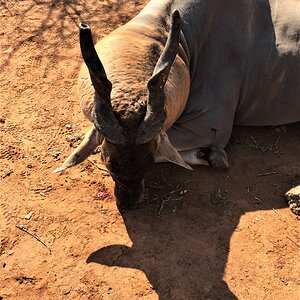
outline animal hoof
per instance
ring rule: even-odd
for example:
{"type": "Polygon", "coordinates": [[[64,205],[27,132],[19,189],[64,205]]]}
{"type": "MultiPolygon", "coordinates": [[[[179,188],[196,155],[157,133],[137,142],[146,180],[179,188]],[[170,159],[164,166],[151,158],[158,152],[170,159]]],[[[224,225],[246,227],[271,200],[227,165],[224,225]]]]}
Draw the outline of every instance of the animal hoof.
{"type": "Polygon", "coordinates": [[[209,162],[212,167],[223,168],[228,168],[229,166],[228,158],[226,153],[224,149],[211,149],[211,151],[208,158],[209,162]]]}
{"type": "Polygon", "coordinates": [[[293,213],[299,216],[300,216],[300,185],[298,186],[293,188],[288,191],[285,195],[286,199],[288,202],[290,208],[293,213]]]}

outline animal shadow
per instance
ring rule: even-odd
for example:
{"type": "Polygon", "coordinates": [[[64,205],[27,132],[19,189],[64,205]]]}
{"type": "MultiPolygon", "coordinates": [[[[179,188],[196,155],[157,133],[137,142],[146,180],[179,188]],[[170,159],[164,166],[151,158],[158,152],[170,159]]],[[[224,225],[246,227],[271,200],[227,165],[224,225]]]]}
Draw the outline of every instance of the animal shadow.
{"type": "Polygon", "coordinates": [[[296,164],[298,140],[297,136],[300,128],[300,123],[288,127],[288,134],[281,136],[278,143],[278,133],[266,128],[236,128],[233,133],[232,141],[227,149],[231,164],[230,170],[220,170],[204,167],[197,167],[194,172],[188,172],[170,164],[156,166],[148,180],[148,186],[154,186],[153,191],[145,205],[137,210],[127,211],[122,214],[128,234],[133,243],[132,247],[121,245],[113,245],[102,248],[90,254],[87,261],[105,265],[139,269],[143,271],[161,300],[172,299],[238,299],[229,288],[223,278],[230,248],[229,242],[242,216],[246,213],[253,211],[278,209],[288,207],[282,196],[296,182],[300,167],[296,164]],[[172,192],[178,188],[182,190],[186,189],[186,194],[178,200],[172,192]],[[161,207],[162,201],[151,202],[149,199],[168,199],[167,195],[174,195],[174,201],[170,200],[161,207]],[[164,179],[162,190],[158,181],[164,179]],[[260,202],[254,199],[269,199],[260,202]],[[271,174],[268,176],[258,176],[258,175],[271,174]],[[285,154],[281,153],[284,146],[285,154]],[[272,146],[277,141],[276,147],[272,146]]]}
{"type": "Polygon", "coordinates": [[[230,236],[234,228],[234,222],[217,232],[219,225],[215,226],[206,213],[201,214],[199,209],[182,212],[175,216],[171,213],[166,214],[162,217],[158,217],[145,209],[141,210],[126,212],[123,216],[127,231],[133,243],[132,247],[121,245],[113,245],[100,249],[89,256],[87,262],[93,262],[110,266],[139,269],[144,272],[152,286],[161,300],[168,299],[237,299],[222,279],[228,253],[230,236]]]}

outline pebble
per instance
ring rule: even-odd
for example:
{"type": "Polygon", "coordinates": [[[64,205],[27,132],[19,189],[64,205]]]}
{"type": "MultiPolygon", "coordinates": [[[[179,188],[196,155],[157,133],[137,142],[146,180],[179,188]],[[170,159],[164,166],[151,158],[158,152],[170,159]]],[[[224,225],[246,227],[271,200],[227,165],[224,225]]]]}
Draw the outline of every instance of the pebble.
{"type": "Polygon", "coordinates": [[[14,251],[13,250],[9,250],[8,253],[8,255],[10,255],[14,254],[14,251]]]}
{"type": "Polygon", "coordinates": [[[99,191],[96,193],[96,197],[101,199],[105,198],[109,196],[109,193],[103,191],[99,191]]]}
{"type": "Polygon", "coordinates": [[[71,143],[77,142],[77,141],[81,140],[81,136],[79,135],[73,135],[75,136],[70,135],[66,135],[65,137],[68,142],[71,143]]]}
{"type": "Polygon", "coordinates": [[[63,291],[63,295],[66,295],[70,293],[71,291],[71,289],[67,289],[63,291]]]}
{"type": "Polygon", "coordinates": [[[52,156],[54,160],[55,161],[60,160],[60,156],[61,152],[60,151],[56,151],[56,152],[52,154],[52,156]]]}
{"type": "Polygon", "coordinates": [[[292,203],[288,206],[290,206],[290,208],[297,208],[297,204],[296,203],[292,203]]]}
{"type": "Polygon", "coordinates": [[[186,188],[185,190],[180,191],[180,195],[183,195],[187,193],[187,192],[186,188]]]}
{"type": "Polygon", "coordinates": [[[24,217],[26,220],[30,220],[32,218],[33,214],[32,210],[31,212],[27,213],[24,217]]]}

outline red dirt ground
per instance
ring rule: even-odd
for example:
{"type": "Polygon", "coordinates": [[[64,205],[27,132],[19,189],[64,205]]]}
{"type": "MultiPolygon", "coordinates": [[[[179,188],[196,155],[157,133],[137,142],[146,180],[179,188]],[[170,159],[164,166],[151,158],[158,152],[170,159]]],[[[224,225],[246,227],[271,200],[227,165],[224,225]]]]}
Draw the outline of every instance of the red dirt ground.
{"type": "Polygon", "coordinates": [[[0,94],[0,177],[1,187],[0,210],[0,299],[245,299],[300,299],[300,240],[299,219],[291,213],[282,195],[300,180],[299,141],[300,124],[287,126],[287,133],[281,135],[277,148],[284,153],[279,156],[273,152],[254,149],[254,139],[260,146],[269,146],[275,143],[279,133],[267,128],[235,128],[228,150],[231,168],[225,171],[198,166],[192,173],[170,164],[158,165],[148,177],[149,196],[140,209],[120,215],[112,195],[113,181],[99,168],[99,154],[91,156],[90,160],[60,175],[51,172],[71,151],[70,144],[87,131],[89,125],[80,111],[77,93],[77,76],[81,62],[77,25],[81,19],[92,26],[96,41],[127,21],[139,11],[147,1],[78,1],[0,0],[1,27],[0,31],[1,63],[0,94]],[[51,252],[33,237],[15,226],[24,225],[31,232],[35,232],[50,247],[51,252]],[[97,198],[97,191],[107,191],[110,195],[105,199],[97,198]],[[178,194],[183,190],[188,190],[181,201],[178,194]],[[170,201],[161,202],[171,196],[170,201]]]}

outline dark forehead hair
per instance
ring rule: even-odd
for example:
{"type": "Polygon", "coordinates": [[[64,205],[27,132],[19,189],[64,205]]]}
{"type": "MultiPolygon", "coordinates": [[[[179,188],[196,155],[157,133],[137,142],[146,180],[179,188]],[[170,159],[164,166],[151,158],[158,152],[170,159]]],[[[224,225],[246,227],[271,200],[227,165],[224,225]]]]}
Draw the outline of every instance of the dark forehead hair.
{"type": "Polygon", "coordinates": [[[107,161],[107,166],[112,176],[116,179],[131,180],[133,181],[145,176],[145,172],[149,170],[154,163],[155,157],[155,152],[154,146],[152,141],[145,144],[136,144],[118,145],[114,145],[108,142],[109,150],[109,157],[107,161]]]}

